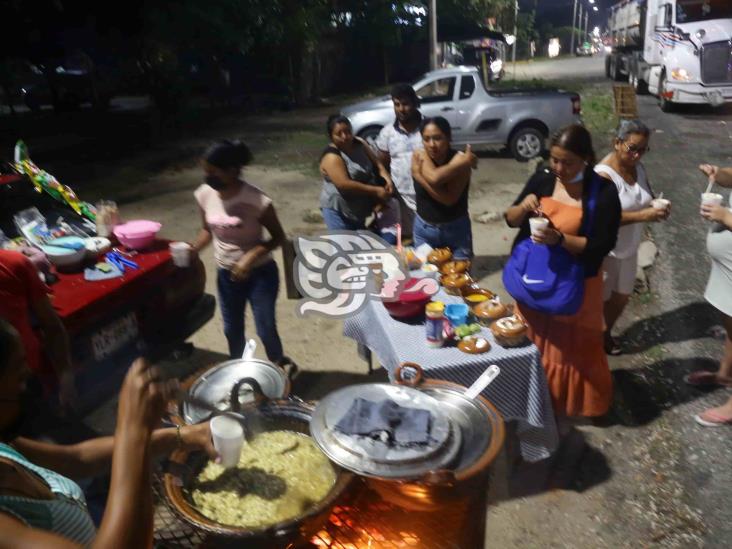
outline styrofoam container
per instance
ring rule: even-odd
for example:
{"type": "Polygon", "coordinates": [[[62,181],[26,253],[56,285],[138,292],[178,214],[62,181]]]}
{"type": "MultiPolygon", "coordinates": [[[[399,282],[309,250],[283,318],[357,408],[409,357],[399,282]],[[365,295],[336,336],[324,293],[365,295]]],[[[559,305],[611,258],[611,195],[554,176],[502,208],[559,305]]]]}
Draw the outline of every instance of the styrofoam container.
{"type": "Polygon", "coordinates": [[[87,257],[94,258],[104,253],[108,252],[111,248],[111,242],[108,238],[102,237],[90,237],[85,240],[85,245],[87,252],[87,257]]]}
{"type": "Polygon", "coordinates": [[[114,230],[114,234],[120,242],[126,247],[138,250],[148,248],[155,242],[156,236],[162,227],[160,223],[147,220],[136,220],[115,226],[114,230]]]}
{"type": "Polygon", "coordinates": [[[52,241],[58,244],[66,243],[81,247],[77,250],[56,245],[41,245],[40,248],[52,263],[58,268],[64,268],[68,269],[80,267],[84,261],[87,251],[85,245],[84,239],[73,236],[65,236],[52,241]]]}

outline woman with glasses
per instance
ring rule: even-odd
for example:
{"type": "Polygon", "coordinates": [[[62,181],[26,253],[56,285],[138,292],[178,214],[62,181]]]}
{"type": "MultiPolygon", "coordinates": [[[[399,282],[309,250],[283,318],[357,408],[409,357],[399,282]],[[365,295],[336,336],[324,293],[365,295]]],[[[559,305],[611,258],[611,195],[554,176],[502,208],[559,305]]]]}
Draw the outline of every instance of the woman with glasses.
{"type": "Polygon", "coordinates": [[[615,247],[603,263],[604,279],[605,351],[612,356],[622,354],[622,347],[619,341],[612,337],[612,330],[627,304],[634,287],[638,262],[638,249],[643,236],[644,223],[665,220],[670,215],[670,205],[663,208],[654,208],[651,204],[653,196],[641,158],[649,150],[650,130],[641,120],[622,120],[617,130],[613,150],[594,168],[598,174],[614,183],[617,189],[622,209],[621,225],[615,247]]]}

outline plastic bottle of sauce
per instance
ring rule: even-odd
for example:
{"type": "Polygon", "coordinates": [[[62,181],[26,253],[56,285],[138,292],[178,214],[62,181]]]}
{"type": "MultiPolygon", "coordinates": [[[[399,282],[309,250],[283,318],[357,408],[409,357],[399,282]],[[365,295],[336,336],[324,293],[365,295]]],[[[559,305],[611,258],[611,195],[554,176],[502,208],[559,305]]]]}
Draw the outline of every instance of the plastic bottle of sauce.
{"type": "Polygon", "coordinates": [[[425,309],[426,313],[426,320],[425,324],[426,332],[427,345],[432,348],[439,348],[443,346],[444,342],[444,336],[443,332],[444,324],[444,314],[445,306],[443,302],[435,301],[427,304],[425,309]]]}

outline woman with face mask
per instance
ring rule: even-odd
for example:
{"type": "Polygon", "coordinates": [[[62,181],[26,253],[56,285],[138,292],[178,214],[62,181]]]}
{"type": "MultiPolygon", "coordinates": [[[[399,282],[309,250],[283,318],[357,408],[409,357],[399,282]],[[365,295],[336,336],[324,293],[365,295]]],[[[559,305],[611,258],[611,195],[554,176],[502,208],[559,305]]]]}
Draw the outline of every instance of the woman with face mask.
{"type": "Polygon", "coordinates": [[[215,260],[218,268],[217,285],[225,333],[231,359],[241,358],[245,345],[245,309],[248,301],[251,305],[257,333],[264,346],[268,359],[278,365],[292,364],[285,356],[276,324],[275,307],[279,286],[279,273],[271,252],[283,243],[285,235],[270,198],[258,188],[241,178],[242,168],[250,163],[252,156],[247,146],[239,142],[221,141],[212,145],[203,156],[204,183],[194,193],[201,215],[202,227],[193,246],[197,253],[213,242],[215,260]],[[264,239],[264,229],[269,233],[269,239],[264,239]]]}
{"type": "Polygon", "coordinates": [[[468,208],[468,200],[471,172],[471,168],[476,167],[477,159],[468,146],[464,153],[451,148],[451,128],[449,123],[444,117],[424,118],[420,127],[424,149],[415,151],[412,157],[412,173],[416,197],[417,210],[414,223],[413,233],[415,246],[427,244],[434,248],[449,247],[456,259],[469,259],[473,256],[472,231],[468,208]]]}
{"type": "Polygon", "coordinates": [[[670,213],[670,202],[665,208],[651,206],[653,197],[647,175],[641,159],[649,149],[650,129],[639,120],[623,120],[618,127],[611,152],[594,168],[596,172],[613,183],[616,187],[622,207],[621,225],[616,245],[605,260],[603,268],[605,278],[604,285],[605,349],[609,355],[619,355],[623,352],[620,342],[612,336],[612,330],[627,304],[634,287],[638,263],[638,249],[642,239],[645,222],[657,222],[667,219],[670,213]]]}
{"type": "Polygon", "coordinates": [[[585,281],[583,302],[578,312],[572,315],[551,315],[520,305],[516,305],[529,326],[529,336],[540,350],[561,436],[569,433],[571,418],[601,416],[607,412],[612,400],[612,382],[603,343],[603,311],[601,266],[604,258],[615,246],[620,220],[621,210],[616,187],[593,172],[595,155],[590,134],[583,126],[573,125],[559,131],[552,139],[550,145],[550,170],[541,170],[532,176],[505,215],[508,225],[520,228],[516,243],[531,237],[529,218],[541,214],[549,220],[549,226],[530,238],[539,244],[564,248],[583,264],[585,281]],[[589,212],[590,192],[596,188],[596,202],[593,213],[589,212]],[[583,221],[591,215],[593,219],[589,232],[584,229],[583,221]]]}
{"type": "Polygon", "coordinates": [[[151,484],[151,461],[156,457],[166,455],[180,446],[193,450],[205,450],[211,458],[217,457],[211,441],[208,423],[178,428],[156,429],[167,404],[177,387],[177,382],[163,381],[158,370],[143,360],[138,360],[130,367],[120,392],[115,436],[97,438],[71,445],[58,445],[17,436],[28,403],[24,397],[26,381],[29,375],[25,352],[17,331],[0,318],[0,533],[0,547],[42,547],[46,548],[109,547],[134,549],[153,546],[153,514],[151,484]],[[83,479],[107,473],[111,470],[110,491],[98,531],[88,511],[84,494],[74,479],[83,479]]]}

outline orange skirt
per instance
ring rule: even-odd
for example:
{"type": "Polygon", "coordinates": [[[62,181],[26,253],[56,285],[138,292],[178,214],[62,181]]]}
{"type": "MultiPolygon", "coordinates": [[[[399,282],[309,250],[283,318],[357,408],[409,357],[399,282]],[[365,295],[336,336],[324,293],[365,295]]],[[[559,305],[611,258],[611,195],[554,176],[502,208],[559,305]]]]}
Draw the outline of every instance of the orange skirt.
{"type": "Polygon", "coordinates": [[[528,334],[541,353],[555,412],[558,416],[577,416],[592,417],[604,415],[609,409],[612,399],[612,379],[604,348],[603,332],[604,328],[602,290],[602,275],[585,280],[585,293],[582,307],[575,315],[565,316],[544,314],[517,304],[519,310],[529,327],[528,334]]]}

